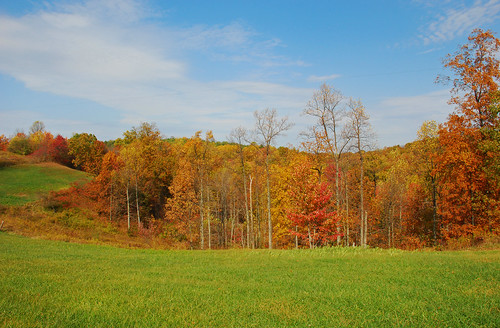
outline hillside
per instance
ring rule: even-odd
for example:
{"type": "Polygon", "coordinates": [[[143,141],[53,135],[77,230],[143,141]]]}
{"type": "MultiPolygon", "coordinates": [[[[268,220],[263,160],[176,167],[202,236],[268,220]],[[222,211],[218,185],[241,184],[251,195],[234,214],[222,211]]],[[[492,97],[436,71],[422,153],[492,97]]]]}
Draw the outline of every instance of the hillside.
{"type": "Polygon", "coordinates": [[[73,185],[80,185],[90,180],[91,176],[87,173],[54,163],[37,163],[29,156],[22,156],[8,152],[0,151],[0,218],[1,230],[21,235],[38,238],[85,243],[92,243],[113,245],[122,247],[159,248],[166,248],[165,241],[161,238],[152,238],[140,234],[136,227],[130,231],[119,222],[111,222],[105,218],[100,218],[94,210],[80,205],[67,206],[56,196],[52,195],[50,191],[64,191],[59,196],[74,201],[78,196],[80,191],[72,191],[68,189],[73,185]]]}
{"type": "Polygon", "coordinates": [[[22,205],[36,200],[49,192],[68,188],[72,183],[89,180],[88,174],[54,163],[29,163],[28,159],[22,157],[4,153],[0,158],[3,164],[0,168],[0,205],[22,205]]]}

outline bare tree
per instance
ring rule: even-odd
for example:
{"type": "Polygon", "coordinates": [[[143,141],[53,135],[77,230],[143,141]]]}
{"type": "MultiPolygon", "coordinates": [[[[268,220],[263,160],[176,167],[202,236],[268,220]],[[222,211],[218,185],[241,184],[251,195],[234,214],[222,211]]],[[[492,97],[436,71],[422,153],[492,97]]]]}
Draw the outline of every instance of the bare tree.
{"type": "Polygon", "coordinates": [[[254,114],[256,121],[256,132],[259,140],[258,141],[261,145],[265,147],[265,162],[266,176],[267,198],[268,229],[268,243],[269,249],[272,249],[272,231],[271,208],[270,182],[269,159],[270,149],[276,138],[291,128],[293,124],[289,122],[287,117],[279,118],[275,109],[266,109],[260,112],[255,110],[254,114]]]}
{"type": "MultiPolygon", "coordinates": [[[[316,122],[312,129],[309,137],[313,139],[316,147],[328,153],[334,162],[336,171],[335,178],[336,204],[336,211],[340,211],[340,163],[341,157],[349,142],[350,135],[342,132],[341,122],[346,116],[346,112],[341,103],[344,98],[339,91],[324,83],[319,91],[315,92],[305,108],[304,113],[315,118],[316,122]]],[[[337,242],[340,243],[340,233],[337,242]]],[[[340,232],[340,226],[337,231],[340,232]]]]}
{"type": "Polygon", "coordinates": [[[29,130],[29,134],[32,135],[33,135],[39,132],[44,132],[45,130],[45,126],[43,122],[41,121],[35,121],[32,125],[29,130]]]}
{"type": "Polygon", "coordinates": [[[351,98],[348,103],[348,107],[349,111],[348,116],[349,121],[347,133],[353,141],[351,149],[359,154],[360,164],[360,242],[361,246],[366,247],[367,243],[367,214],[364,209],[364,152],[370,149],[374,144],[374,137],[369,120],[369,116],[365,113],[365,108],[360,100],[355,101],[351,98]]]}

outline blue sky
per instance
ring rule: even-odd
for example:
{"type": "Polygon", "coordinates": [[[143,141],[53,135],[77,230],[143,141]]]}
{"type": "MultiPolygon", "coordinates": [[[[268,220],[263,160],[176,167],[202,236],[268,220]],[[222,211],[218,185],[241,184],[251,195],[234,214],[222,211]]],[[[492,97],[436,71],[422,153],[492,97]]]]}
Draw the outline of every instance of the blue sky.
{"type": "Polygon", "coordinates": [[[104,140],[119,138],[125,130],[144,122],[155,122],[164,136],[190,137],[198,130],[213,130],[216,140],[225,140],[232,129],[238,126],[253,128],[253,111],[274,108],[283,116],[287,115],[296,126],[277,142],[298,146],[301,140],[299,134],[314,122],[302,113],[307,102],[324,81],[341,91],[346,98],[361,99],[369,114],[379,147],[404,144],[415,139],[418,128],[426,120],[444,121],[453,108],[448,105],[449,86],[434,83],[437,75],[449,73],[442,69],[442,59],[464,42],[474,27],[500,31],[500,0],[455,1],[409,0],[322,1],[274,0],[261,1],[117,0],[62,1],[0,0],[0,134],[11,136],[18,130],[27,131],[34,120],[42,120],[50,132],[70,137],[72,133],[89,132],[104,140]]]}

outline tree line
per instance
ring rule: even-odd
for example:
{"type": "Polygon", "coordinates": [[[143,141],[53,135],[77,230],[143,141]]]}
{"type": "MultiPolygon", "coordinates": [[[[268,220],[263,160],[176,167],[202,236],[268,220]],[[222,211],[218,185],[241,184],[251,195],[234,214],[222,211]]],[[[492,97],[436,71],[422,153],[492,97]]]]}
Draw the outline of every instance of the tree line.
{"type": "Polygon", "coordinates": [[[346,97],[332,86],[324,84],[314,93],[304,109],[304,114],[315,119],[315,123],[302,133],[303,141],[299,147],[275,147],[275,140],[289,129],[292,123],[272,108],[254,112],[255,128],[251,132],[242,127],[234,128],[226,142],[216,142],[211,131],[198,131],[192,137],[163,139],[155,124],[144,123],[125,132],[122,138],[104,143],[89,133],[74,134],[70,139],[49,134],[41,122],[35,122],[27,135],[18,132],[13,138],[0,137],[0,148],[45,161],[55,161],[87,172],[95,178],[87,185],[73,188],[70,195],[66,191],[64,206],[75,206],[75,199],[86,198],[77,206],[87,206],[104,219],[126,226],[127,230],[156,235],[169,240],[174,246],[195,249],[236,247],[257,248],[313,248],[328,245],[416,248],[441,244],[458,239],[477,240],[498,232],[500,217],[500,131],[498,82],[500,73],[497,55],[500,43],[491,31],[472,31],[466,44],[444,59],[444,66],[454,72],[452,77],[438,77],[439,81],[453,84],[450,102],[457,108],[443,124],[428,120],[422,124],[415,141],[404,146],[375,149],[369,117],[361,101],[346,97]]]}

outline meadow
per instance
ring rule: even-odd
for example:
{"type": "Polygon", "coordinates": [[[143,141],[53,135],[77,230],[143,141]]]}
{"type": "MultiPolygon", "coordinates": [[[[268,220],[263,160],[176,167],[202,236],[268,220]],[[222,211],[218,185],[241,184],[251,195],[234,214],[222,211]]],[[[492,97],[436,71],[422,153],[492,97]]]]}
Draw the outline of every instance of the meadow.
{"type": "Polygon", "coordinates": [[[196,251],[128,249],[33,239],[0,232],[0,325],[7,327],[298,327],[500,327],[500,250],[437,251],[414,251],[348,248],[327,248],[312,250],[240,250],[196,251]]]}
{"type": "Polygon", "coordinates": [[[88,181],[89,177],[86,173],[68,168],[59,164],[51,163],[42,163],[38,164],[25,164],[2,167],[0,167],[0,205],[22,205],[36,200],[50,191],[67,188],[73,183],[80,181],[88,181]]]}

